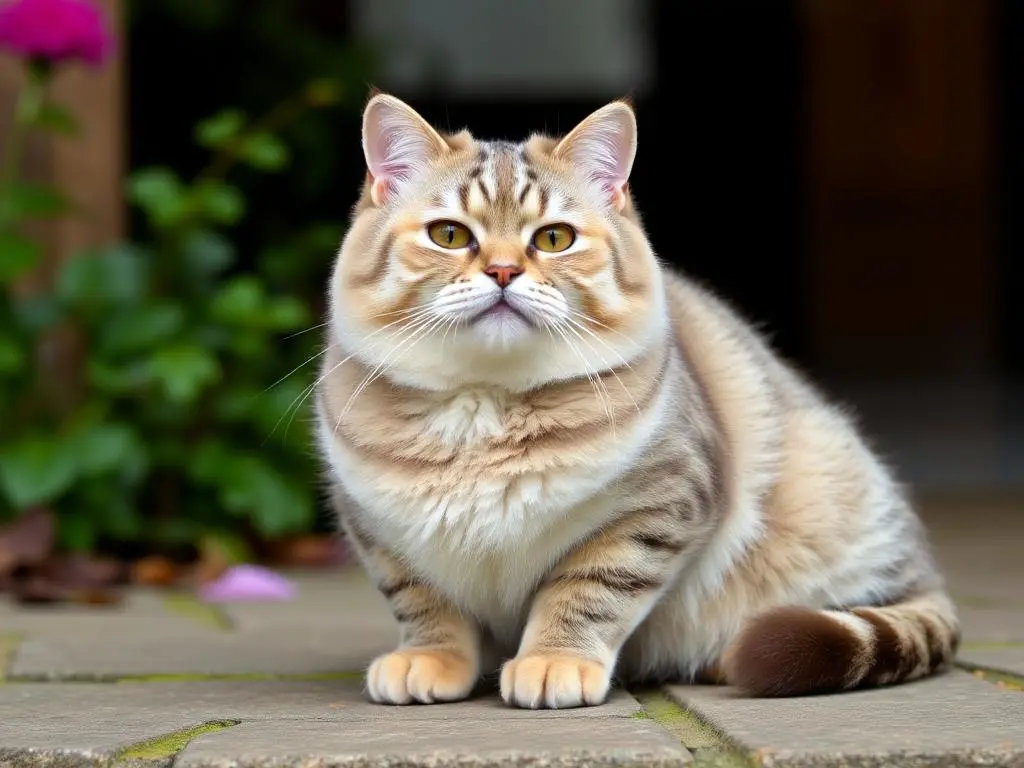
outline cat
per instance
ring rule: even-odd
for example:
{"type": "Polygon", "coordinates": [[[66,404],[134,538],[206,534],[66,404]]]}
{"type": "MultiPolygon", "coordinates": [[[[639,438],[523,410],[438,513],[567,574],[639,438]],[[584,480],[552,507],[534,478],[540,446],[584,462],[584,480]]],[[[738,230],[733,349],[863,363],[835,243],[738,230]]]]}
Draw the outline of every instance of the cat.
{"type": "Polygon", "coordinates": [[[482,677],[500,671],[500,695],[507,704],[528,709],[601,705],[615,677],[622,681],[703,681],[733,684],[750,696],[794,696],[892,684],[930,675],[950,665],[959,643],[958,621],[918,519],[894,477],[865,444],[851,419],[774,353],[754,329],[712,292],[658,262],[644,233],[628,184],[637,148],[637,124],[632,106],[617,100],[595,111],[560,140],[536,134],[523,143],[475,140],[468,132],[441,134],[406,103],[379,92],[364,107],[362,140],[368,173],[330,280],[327,348],[316,388],[317,432],[341,526],[401,626],[399,647],[370,663],[365,686],[372,701],[395,704],[444,702],[467,698],[482,677]]]}

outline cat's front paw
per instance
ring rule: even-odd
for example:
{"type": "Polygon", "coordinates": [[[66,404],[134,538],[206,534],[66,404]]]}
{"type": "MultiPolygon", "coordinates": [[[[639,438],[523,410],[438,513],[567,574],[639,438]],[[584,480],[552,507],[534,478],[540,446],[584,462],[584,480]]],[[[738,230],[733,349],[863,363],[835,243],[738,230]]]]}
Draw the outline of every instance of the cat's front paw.
{"type": "Polygon", "coordinates": [[[389,704],[430,703],[461,700],[467,697],[472,690],[477,680],[478,671],[475,664],[463,657],[450,651],[430,649],[402,649],[379,657],[372,662],[367,673],[367,686],[370,697],[376,702],[389,704]]]}
{"type": "Polygon", "coordinates": [[[610,670],[604,665],[595,661],[569,655],[536,653],[517,657],[507,662],[502,669],[500,688],[502,698],[509,705],[533,709],[544,708],[567,708],[598,705],[605,701],[610,687],[610,670]]]}

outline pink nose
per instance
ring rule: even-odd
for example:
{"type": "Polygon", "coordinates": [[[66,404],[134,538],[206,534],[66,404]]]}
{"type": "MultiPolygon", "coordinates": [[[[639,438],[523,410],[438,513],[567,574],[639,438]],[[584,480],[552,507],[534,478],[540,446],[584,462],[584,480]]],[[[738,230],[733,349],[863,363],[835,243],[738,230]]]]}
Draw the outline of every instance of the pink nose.
{"type": "Polygon", "coordinates": [[[503,288],[508,286],[516,276],[522,274],[523,270],[521,267],[514,265],[490,265],[483,272],[491,277],[499,286],[503,288]]]}

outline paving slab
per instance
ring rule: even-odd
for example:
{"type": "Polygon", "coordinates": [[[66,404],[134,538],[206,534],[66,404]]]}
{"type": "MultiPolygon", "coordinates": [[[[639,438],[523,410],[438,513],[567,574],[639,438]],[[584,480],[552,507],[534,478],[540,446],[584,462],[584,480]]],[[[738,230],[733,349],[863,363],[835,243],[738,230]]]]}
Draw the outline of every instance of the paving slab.
{"type": "Polygon", "coordinates": [[[361,679],[334,680],[297,680],[106,683],[13,683],[0,686],[0,712],[10,713],[3,719],[11,729],[51,715],[67,733],[89,728],[94,714],[143,711],[157,715],[165,730],[174,730],[191,723],[228,719],[251,721],[318,720],[341,722],[356,720],[397,725],[413,721],[474,719],[499,721],[552,719],[557,720],[579,720],[636,719],[643,710],[635,698],[621,690],[614,692],[604,706],[569,710],[526,710],[507,707],[495,694],[482,695],[468,701],[424,706],[393,706],[374,704],[364,695],[361,679]]]}
{"type": "Polygon", "coordinates": [[[9,674],[16,679],[109,679],[130,676],[193,674],[218,675],[274,674],[310,675],[363,670],[377,654],[392,647],[396,639],[393,629],[387,632],[355,626],[343,632],[313,632],[301,627],[282,627],[275,632],[254,633],[210,632],[206,634],[109,634],[104,638],[87,638],[71,633],[65,636],[23,640],[14,652],[9,674]]]}
{"type": "Polygon", "coordinates": [[[209,722],[237,722],[241,725],[198,737],[174,760],[175,765],[289,766],[314,762],[319,765],[573,765],[626,765],[679,766],[689,763],[689,752],[657,725],[642,717],[639,703],[625,692],[617,690],[604,707],[572,710],[535,712],[508,708],[494,695],[446,705],[394,707],[370,704],[355,681],[215,681],[186,683],[147,683],[11,684],[0,686],[0,766],[6,757],[16,768],[53,764],[67,758],[83,764],[100,764],[128,745],[209,722]],[[28,762],[33,755],[47,758],[41,762],[28,762]]]}
{"type": "Polygon", "coordinates": [[[388,628],[397,639],[397,626],[385,599],[373,585],[360,567],[354,565],[326,573],[293,573],[288,575],[296,587],[296,600],[287,602],[242,602],[226,604],[221,608],[236,631],[264,631],[269,627],[285,625],[298,625],[322,629],[333,628],[344,629],[355,623],[361,627],[388,628]]]}
{"type": "Polygon", "coordinates": [[[965,764],[1019,768],[1024,765],[1024,693],[1002,690],[959,670],[927,680],[884,689],[851,692],[839,695],[780,699],[743,699],[733,689],[702,686],[666,686],[666,694],[718,730],[764,766],[785,766],[789,768],[818,768],[822,766],[853,766],[868,768],[879,766],[956,766],[965,764]]]}
{"type": "Polygon", "coordinates": [[[691,764],[691,755],[657,725],[638,719],[607,718],[597,722],[591,718],[536,719],[453,719],[405,722],[399,731],[381,728],[379,723],[353,720],[344,724],[312,721],[266,724],[247,723],[196,739],[176,758],[175,768],[285,768],[342,766],[376,768],[391,766],[429,766],[433,768],[478,766],[485,767],[634,766],[638,768],[667,768],[691,764]]]}
{"type": "Polygon", "coordinates": [[[0,632],[35,637],[65,637],[72,635],[95,637],[100,635],[145,633],[158,636],[168,632],[177,634],[193,632],[204,634],[216,627],[216,608],[203,606],[186,596],[147,590],[131,590],[125,596],[123,603],[109,606],[87,606],[68,604],[20,606],[7,599],[0,600],[0,632]]]}

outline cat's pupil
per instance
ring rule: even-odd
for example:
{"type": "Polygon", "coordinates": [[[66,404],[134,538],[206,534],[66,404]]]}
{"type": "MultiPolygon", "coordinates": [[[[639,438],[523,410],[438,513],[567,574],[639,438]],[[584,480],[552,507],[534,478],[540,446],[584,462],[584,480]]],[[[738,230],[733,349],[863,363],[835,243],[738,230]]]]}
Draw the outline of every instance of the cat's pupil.
{"type": "Polygon", "coordinates": [[[446,228],[447,243],[451,244],[454,240],[455,230],[453,226],[449,225],[446,228]]]}
{"type": "Polygon", "coordinates": [[[556,230],[552,229],[547,233],[552,247],[555,247],[557,244],[557,234],[556,230]]]}

